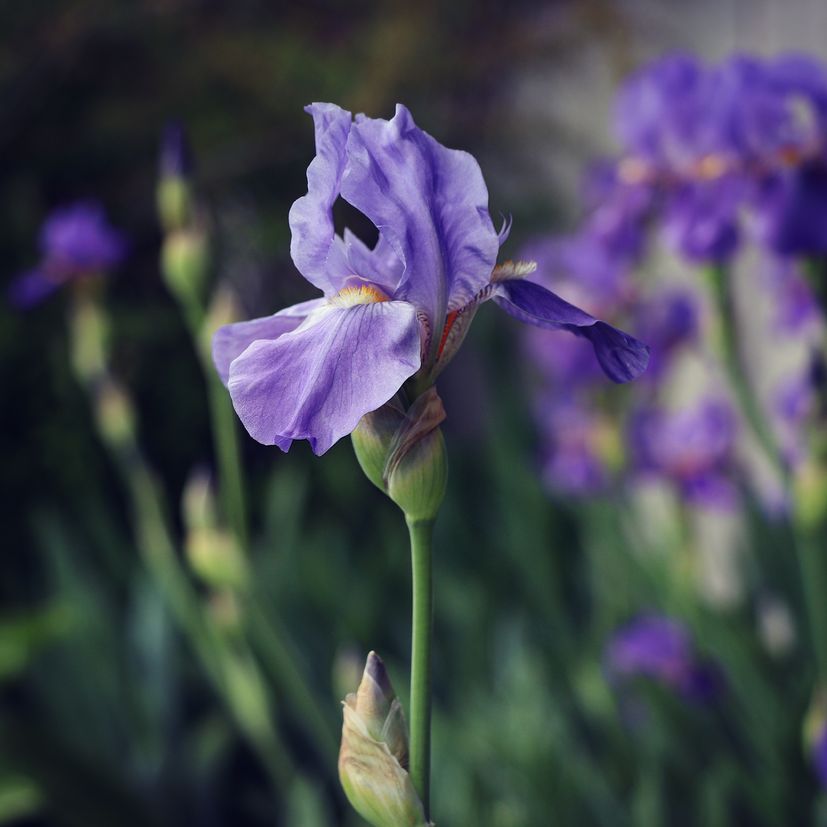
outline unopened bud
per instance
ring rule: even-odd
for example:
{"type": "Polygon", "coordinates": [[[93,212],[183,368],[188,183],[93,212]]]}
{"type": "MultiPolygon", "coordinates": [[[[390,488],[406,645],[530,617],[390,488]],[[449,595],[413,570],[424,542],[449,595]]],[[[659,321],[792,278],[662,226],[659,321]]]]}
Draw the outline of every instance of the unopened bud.
{"type": "Polygon", "coordinates": [[[110,379],[106,379],[97,386],[95,397],[95,412],[100,430],[104,438],[109,444],[123,447],[131,444],[135,438],[135,414],[131,401],[122,388],[110,379]]]}
{"type": "Polygon", "coordinates": [[[185,550],[188,561],[193,570],[207,585],[217,588],[241,588],[247,583],[248,573],[244,558],[233,535],[217,525],[215,499],[207,473],[199,469],[189,479],[183,493],[182,508],[186,531],[185,550]]]}
{"type": "Polygon", "coordinates": [[[356,693],[349,694],[344,701],[344,719],[339,760],[339,775],[344,790],[354,809],[374,827],[430,827],[425,817],[423,807],[408,773],[408,737],[405,719],[382,660],[372,651],[368,656],[361,682],[356,693]]]}
{"type": "Polygon", "coordinates": [[[208,240],[204,232],[199,229],[188,229],[172,232],[165,238],[162,249],[161,267],[167,286],[180,301],[187,302],[200,298],[205,285],[210,261],[208,240]]]}
{"type": "Polygon", "coordinates": [[[800,464],[796,471],[794,481],[794,496],[796,507],[796,518],[805,529],[815,529],[827,519],[827,470],[812,459],[800,464]]]}
{"type": "Polygon", "coordinates": [[[170,232],[184,228],[190,222],[192,207],[192,197],[190,181],[192,162],[190,149],[185,131],[179,122],[171,122],[166,127],[162,136],[159,165],[159,180],[157,196],[159,217],[165,231],[170,232]]]}
{"type": "Polygon", "coordinates": [[[409,521],[425,521],[434,519],[444,496],[447,479],[447,457],[444,440],[439,426],[445,418],[444,408],[435,388],[431,387],[416,400],[407,412],[403,412],[397,401],[393,400],[378,410],[366,415],[352,434],[352,439],[356,456],[366,476],[389,496],[402,510],[409,521]]]}

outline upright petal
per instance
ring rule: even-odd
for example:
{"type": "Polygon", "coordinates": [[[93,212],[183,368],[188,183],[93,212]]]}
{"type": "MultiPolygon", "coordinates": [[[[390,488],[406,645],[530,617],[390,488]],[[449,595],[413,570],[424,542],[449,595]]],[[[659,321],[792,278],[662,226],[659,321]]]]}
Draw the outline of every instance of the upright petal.
{"type": "Polygon", "coordinates": [[[348,140],[348,161],[342,180],[342,196],[371,219],[405,264],[404,278],[396,297],[411,302],[427,316],[432,330],[440,330],[447,311],[466,305],[487,283],[496,261],[499,239],[488,212],[488,193],[478,164],[469,153],[445,148],[416,126],[408,110],[398,104],[392,120],[359,118],[352,128],[348,140]]]}
{"type": "Polygon", "coordinates": [[[310,313],[324,305],[325,299],[313,299],[284,309],[273,315],[221,326],[212,336],[212,356],[214,364],[223,383],[228,385],[230,365],[234,359],[243,353],[255,340],[274,340],[298,327],[310,313]]]}
{"type": "Polygon", "coordinates": [[[338,196],[346,159],[346,147],[352,119],[351,114],[335,105],[327,103],[314,103],[305,109],[314,118],[316,148],[317,154],[307,169],[308,193],[294,202],[289,215],[289,224],[292,232],[291,255],[296,266],[305,278],[328,295],[338,291],[341,280],[349,275],[343,245],[334,243],[335,232],[332,211],[332,207],[338,196]]]}
{"type": "Polygon", "coordinates": [[[363,415],[386,403],[420,366],[420,328],[414,307],[406,302],[386,301],[341,308],[333,307],[316,314],[304,325],[274,340],[255,341],[230,366],[229,388],[236,411],[250,434],[263,444],[276,444],[286,451],[290,440],[308,439],[316,455],[324,453],[339,439],[352,431],[363,415]]]}
{"type": "Polygon", "coordinates": [[[640,375],[647,367],[649,355],[649,348],[634,338],[612,326],[591,316],[538,284],[522,279],[514,279],[495,283],[492,298],[504,310],[519,320],[548,329],[562,329],[586,338],[590,341],[601,366],[610,379],[619,383],[630,381],[640,375]]]}

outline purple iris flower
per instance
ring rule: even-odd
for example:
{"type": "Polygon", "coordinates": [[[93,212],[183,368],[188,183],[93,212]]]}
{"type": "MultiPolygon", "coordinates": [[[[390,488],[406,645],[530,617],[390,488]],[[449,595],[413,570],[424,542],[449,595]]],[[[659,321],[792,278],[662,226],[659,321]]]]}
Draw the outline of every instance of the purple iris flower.
{"type": "Polygon", "coordinates": [[[543,328],[567,330],[589,340],[602,367],[613,381],[628,381],[644,371],[649,350],[635,339],[571,305],[525,276],[531,268],[510,263],[496,267],[497,253],[508,232],[496,232],[489,214],[487,190],[478,164],[470,154],[446,148],[416,126],[409,111],[399,104],[392,120],[355,117],[333,104],[315,103],[306,109],[314,119],[317,154],[307,170],[308,193],[295,202],[288,217],[292,233],[291,256],[300,273],[324,295],[267,317],[220,328],[213,340],[213,359],[244,425],[254,439],[288,450],[293,440],[307,439],[319,455],[355,428],[362,416],[389,401],[408,379],[416,375],[418,387],[430,385],[457,349],[478,306],[490,298],[512,316],[543,328]],[[332,209],[339,196],[366,215],[380,231],[373,250],[347,231],[342,238],[335,233],[332,209]]]}
{"type": "Polygon", "coordinates": [[[97,202],[80,202],[53,211],[42,226],[39,241],[41,260],[36,268],[18,277],[9,288],[9,299],[16,307],[27,308],[40,302],[65,283],[78,278],[101,274],[119,263],[126,254],[125,237],[108,223],[103,209],[97,202]]]}
{"type": "Polygon", "coordinates": [[[736,492],[729,478],[733,458],[737,428],[735,415],[728,403],[719,399],[709,398],[701,401],[698,405],[670,411],[653,406],[640,409],[633,416],[630,427],[630,442],[637,470],[645,476],[662,476],[672,481],[688,501],[699,505],[730,508],[736,500],[736,492]]]}
{"type": "Polygon", "coordinates": [[[679,694],[687,700],[708,701],[720,694],[722,683],[720,672],[715,666],[699,657],[689,629],[677,620],[663,615],[649,613],[640,615],[618,629],[607,644],[605,651],[605,668],[610,681],[617,686],[636,678],[647,678],[679,694]]]}

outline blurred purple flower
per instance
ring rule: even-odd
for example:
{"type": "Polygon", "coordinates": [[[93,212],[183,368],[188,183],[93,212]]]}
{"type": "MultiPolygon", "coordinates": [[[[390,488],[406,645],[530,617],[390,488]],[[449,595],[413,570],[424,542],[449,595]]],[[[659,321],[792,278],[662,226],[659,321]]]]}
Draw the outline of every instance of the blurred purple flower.
{"type": "Polygon", "coordinates": [[[76,203],[53,211],[42,226],[39,241],[41,260],[38,267],[18,277],[9,287],[8,295],[11,302],[19,308],[27,308],[39,303],[63,284],[74,279],[101,274],[118,264],[126,255],[126,242],[124,236],[109,224],[102,207],[94,201],[76,203]]]}
{"type": "Polygon", "coordinates": [[[408,110],[399,104],[391,121],[352,115],[332,104],[315,103],[307,109],[314,119],[317,155],[308,168],[308,192],[290,209],[291,255],[300,273],[324,295],[271,316],[221,328],[213,339],[213,355],[217,370],[228,386],[236,411],[250,434],[258,441],[288,450],[293,440],[307,438],[318,455],[356,427],[361,417],[389,400],[414,373],[430,383],[457,349],[478,306],[489,298],[517,319],[548,329],[564,329],[589,340],[604,371],[615,381],[628,381],[644,371],[649,351],[638,341],[567,303],[537,283],[526,280],[527,268],[509,263],[496,268],[498,250],[508,231],[496,233],[488,211],[488,193],[477,162],[468,153],[447,149],[416,126],[408,110]],[[379,240],[372,250],[347,231],[343,238],[335,234],[332,209],[340,196],[370,219],[379,230],[379,240]]]}
{"type": "Polygon", "coordinates": [[[609,483],[610,473],[607,451],[609,444],[608,424],[590,408],[571,398],[563,398],[557,393],[551,393],[545,404],[538,405],[537,418],[546,443],[543,453],[542,477],[550,490],[566,495],[577,496],[589,496],[604,490],[609,483]]]}
{"type": "Polygon", "coordinates": [[[698,505],[728,508],[733,506],[736,500],[736,492],[729,478],[732,463],[737,429],[735,415],[729,404],[719,399],[707,398],[694,406],[671,411],[652,406],[639,409],[632,418],[629,435],[630,446],[637,471],[643,475],[664,477],[670,480],[687,500],[698,505]]]}
{"type": "Polygon", "coordinates": [[[822,320],[822,315],[813,291],[801,272],[798,262],[789,258],[772,255],[766,255],[764,263],[764,275],[772,298],[774,326],[778,332],[794,336],[804,335],[822,320]]]}
{"type": "Polygon", "coordinates": [[[700,658],[696,651],[689,629],[677,620],[660,614],[642,614],[618,629],[607,644],[604,656],[605,667],[609,680],[618,687],[636,678],[647,678],[679,694],[687,700],[706,702],[713,700],[722,691],[722,676],[715,665],[700,658]]]}
{"type": "Polygon", "coordinates": [[[645,377],[649,384],[657,383],[662,379],[670,364],[672,355],[681,347],[696,341],[699,333],[700,325],[700,305],[697,295],[688,288],[678,287],[667,287],[658,291],[639,304],[636,310],[637,325],[642,337],[651,348],[650,361],[645,377]]]}

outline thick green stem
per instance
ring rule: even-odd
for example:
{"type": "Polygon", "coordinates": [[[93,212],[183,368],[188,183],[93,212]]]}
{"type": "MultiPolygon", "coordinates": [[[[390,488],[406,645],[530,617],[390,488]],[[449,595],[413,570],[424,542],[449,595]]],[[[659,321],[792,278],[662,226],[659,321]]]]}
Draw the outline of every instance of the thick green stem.
{"type": "Polygon", "coordinates": [[[410,776],[422,802],[427,817],[429,817],[431,713],[431,693],[432,689],[431,656],[433,600],[432,557],[432,539],[433,521],[408,521],[412,561],[412,628],[410,718],[410,776]]]}

